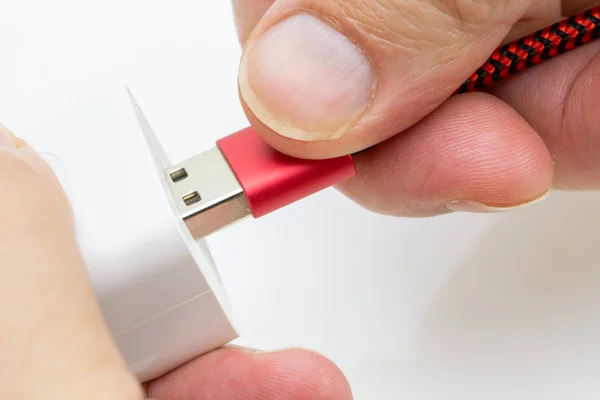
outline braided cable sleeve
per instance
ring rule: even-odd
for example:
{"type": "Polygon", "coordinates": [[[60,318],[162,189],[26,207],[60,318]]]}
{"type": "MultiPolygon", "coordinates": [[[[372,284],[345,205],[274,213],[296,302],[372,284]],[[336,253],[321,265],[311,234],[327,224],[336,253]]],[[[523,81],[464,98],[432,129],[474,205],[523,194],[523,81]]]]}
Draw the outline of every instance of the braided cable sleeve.
{"type": "Polygon", "coordinates": [[[493,84],[537,64],[597,39],[600,35],[600,6],[596,6],[517,40],[504,45],[498,48],[481,67],[476,70],[459,88],[455,93],[481,91],[493,84]]]}

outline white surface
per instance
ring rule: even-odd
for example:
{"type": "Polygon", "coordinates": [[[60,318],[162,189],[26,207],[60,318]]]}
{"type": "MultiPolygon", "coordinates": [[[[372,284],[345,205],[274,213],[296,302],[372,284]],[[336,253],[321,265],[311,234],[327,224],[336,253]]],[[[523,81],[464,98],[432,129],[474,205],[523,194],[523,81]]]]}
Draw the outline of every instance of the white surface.
{"type": "MultiPolygon", "coordinates": [[[[394,219],[366,213],[332,190],[257,221],[246,221],[209,240],[235,312],[240,316],[244,345],[271,348],[292,345],[314,348],[335,360],[349,377],[357,399],[514,400],[597,399],[600,395],[600,263],[598,194],[553,194],[547,201],[511,215],[485,216],[454,215],[428,220],[394,219]]],[[[108,0],[101,2],[22,0],[3,5],[0,27],[2,61],[0,65],[0,119],[18,132],[43,120],[104,86],[125,81],[132,89],[173,161],[181,160],[211,145],[217,138],[247,125],[238,103],[235,79],[239,54],[228,1],[177,0],[169,2],[108,0]]]]}
{"type": "Polygon", "coordinates": [[[165,169],[171,166],[142,114],[123,88],[88,103],[39,127],[37,131],[28,133],[25,137],[50,163],[66,190],[74,209],[77,238],[105,319],[131,370],[143,381],[158,377],[198,355],[208,352],[233,340],[237,335],[228,318],[229,309],[213,260],[204,241],[195,242],[181,219],[168,185],[165,169]]]}

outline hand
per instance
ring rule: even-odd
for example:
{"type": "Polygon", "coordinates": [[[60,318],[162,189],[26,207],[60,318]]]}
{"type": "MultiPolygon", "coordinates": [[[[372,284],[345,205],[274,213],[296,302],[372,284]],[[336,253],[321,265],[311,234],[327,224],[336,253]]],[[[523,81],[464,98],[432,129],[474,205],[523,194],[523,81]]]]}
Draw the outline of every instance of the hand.
{"type": "Polygon", "coordinates": [[[592,43],[511,78],[489,94],[475,93],[451,96],[455,89],[503,42],[513,40],[594,5],[595,1],[519,0],[453,1],[425,0],[234,0],[239,36],[244,48],[239,77],[239,88],[244,109],[254,128],[273,146],[285,153],[302,158],[325,158],[367,150],[355,156],[357,176],[339,186],[342,192],[371,210],[392,215],[431,216],[454,211],[491,212],[510,210],[543,198],[551,187],[562,189],[600,189],[600,133],[597,122],[600,88],[600,42],[592,43]]]}
{"type": "Polygon", "coordinates": [[[221,349],[200,358],[142,387],[128,371],[104,323],[83,262],[75,243],[72,217],[70,207],[52,170],[34,150],[0,126],[0,294],[0,399],[43,400],[138,400],[148,396],[157,400],[227,400],[278,399],[351,400],[350,389],[342,373],[329,361],[308,351],[292,350],[270,353],[255,353],[239,349],[221,349]]]}

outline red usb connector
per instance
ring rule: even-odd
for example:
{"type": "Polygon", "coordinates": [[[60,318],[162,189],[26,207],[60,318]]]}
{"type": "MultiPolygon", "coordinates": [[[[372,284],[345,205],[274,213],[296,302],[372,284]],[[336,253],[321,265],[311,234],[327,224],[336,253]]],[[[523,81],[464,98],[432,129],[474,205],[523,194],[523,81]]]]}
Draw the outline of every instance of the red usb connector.
{"type": "Polygon", "coordinates": [[[175,200],[185,222],[195,238],[203,237],[248,216],[259,218],[292,203],[338,183],[354,175],[355,171],[351,156],[347,156],[322,160],[306,160],[294,158],[277,151],[270,146],[250,127],[218,140],[217,147],[172,167],[167,173],[175,200]]]}
{"type": "Polygon", "coordinates": [[[232,170],[241,185],[254,217],[258,218],[287,205],[340,182],[354,175],[355,170],[351,156],[322,160],[304,160],[291,157],[277,151],[268,145],[256,134],[251,127],[238,132],[219,140],[217,144],[232,170]]]}

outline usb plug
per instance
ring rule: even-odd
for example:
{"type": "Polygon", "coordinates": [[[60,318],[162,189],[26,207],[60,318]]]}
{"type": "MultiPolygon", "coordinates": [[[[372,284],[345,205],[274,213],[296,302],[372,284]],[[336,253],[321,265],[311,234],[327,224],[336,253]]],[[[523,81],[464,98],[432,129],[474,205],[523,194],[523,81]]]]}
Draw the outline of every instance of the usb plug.
{"type": "Polygon", "coordinates": [[[304,160],[291,157],[277,151],[268,145],[250,127],[219,140],[216,147],[171,167],[167,172],[172,193],[181,216],[194,238],[204,237],[249,216],[258,218],[328,187],[332,186],[354,175],[355,171],[351,157],[347,156],[323,160],[304,160]]]}

